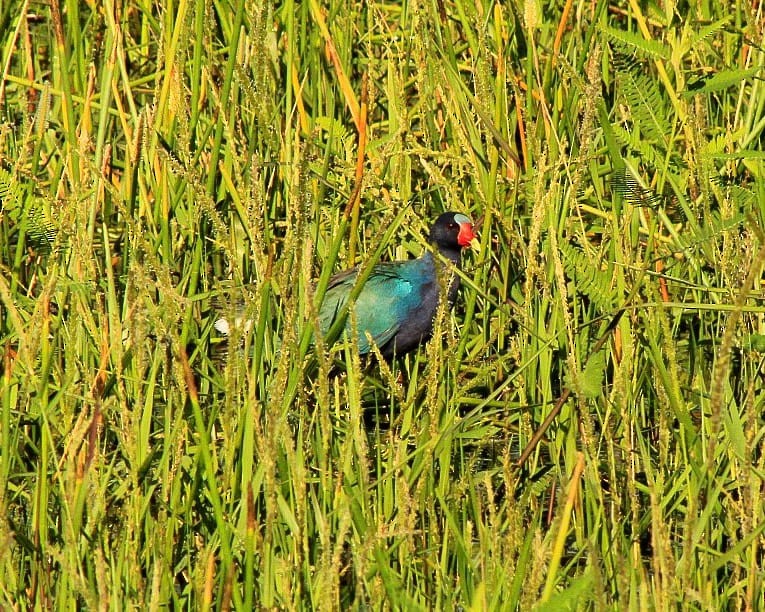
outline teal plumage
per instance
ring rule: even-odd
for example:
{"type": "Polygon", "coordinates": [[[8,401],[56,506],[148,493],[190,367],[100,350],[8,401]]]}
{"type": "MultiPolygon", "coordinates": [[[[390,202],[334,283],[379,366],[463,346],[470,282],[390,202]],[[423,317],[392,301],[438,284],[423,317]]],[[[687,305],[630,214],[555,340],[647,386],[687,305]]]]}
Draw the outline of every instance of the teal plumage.
{"type": "MultiPolygon", "coordinates": [[[[357,323],[358,347],[361,355],[372,351],[366,332],[368,332],[375,344],[386,354],[389,343],[400,334],[403,327],[417,317],[422,307],[423,297],[438,292],[433,256],[429,254],[421,258],[403,262],[383,263],[377,264],[352,308],[353,314],[346,318],[345,331],[350,333],[354,316],[357,323]]],[[[356,281],[358,271],[354,269],[340,274],[332,278],[319,313],[320,329],[326,334],[344,305],[356,281]]],[[[399,341],[398,353],[404,348],[399,341]]]]}
{"type": "MultiPolygon", "coordinates": [[[[370,353],[373,349],[367,334],[386,359],[405,354],[429,339],[432,333],[433,321],[442,297],[446,297],[450,306],[454,303],[460,279],[448,269],[440,257],[435,257],[431,251],[426,251],[421,257],[412,260],[381,263],[375,265],[354,303],[349,308],[344,330],[346,335],[353,331],[358,338],[358,349],[361,354],[370,353]],[[351,329],[355,320],[356,330],[351,329]]],[[[469,245],[475,237],[470,219],[459,213],[449,212],[441,215],[430,229],[429,240],[441,256],[458,268],[461,249],[469,245]]],[[[330,280],[319,311],[319,326],[323,335],[327,334],[335,321],[341,315],[358,278],[358,268],[336,274],[330,280]]],[[[217,330],[227,336],[230,330],[226,319],[220,319],[214,324],[217,330]]],[[[236,321],[248,328],[250,321],[236,321]]]]}

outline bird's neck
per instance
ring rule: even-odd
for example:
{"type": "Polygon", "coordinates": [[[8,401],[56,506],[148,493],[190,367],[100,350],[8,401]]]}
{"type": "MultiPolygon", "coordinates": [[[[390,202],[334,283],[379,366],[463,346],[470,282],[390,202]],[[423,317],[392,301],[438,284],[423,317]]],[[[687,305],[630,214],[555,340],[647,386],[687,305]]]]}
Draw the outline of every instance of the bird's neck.
{"type": "MultiPolygon", "coordinates": [[[[453,305],[460,283],[459,275],[454,274],[454,269],[443,261],[440,257],[434,256],[434,252],[428,251],[422,256],[432,265],[437,278],[447,287],[446,291],[448,303],[453,305]]],[[[451,249],[440,247],[433,245],[434,249],[438,251],[441,255],[452,263],[455,268],[459,268],[461,258],[459,249],[451,249]]]]}
{"type": "Polygon", "coordinates": [[[461,250],[459,247],[453,248],[444,247],[433,244],[433,248],[439,252],[442,256],[452,262],[455,266],[459,267],[461,259],[461,250]]]}

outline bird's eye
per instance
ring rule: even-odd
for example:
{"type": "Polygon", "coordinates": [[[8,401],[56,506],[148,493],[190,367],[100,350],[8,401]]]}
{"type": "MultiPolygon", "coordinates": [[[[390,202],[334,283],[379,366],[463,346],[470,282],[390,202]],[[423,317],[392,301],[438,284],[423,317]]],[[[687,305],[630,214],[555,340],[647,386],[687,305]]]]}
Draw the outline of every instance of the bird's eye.
{"type": "Polygon", "coordinates": [[[448,228],[451,229],[455,229],[457,228],[457,224],[455,223],[449,223],[448,228]]]}

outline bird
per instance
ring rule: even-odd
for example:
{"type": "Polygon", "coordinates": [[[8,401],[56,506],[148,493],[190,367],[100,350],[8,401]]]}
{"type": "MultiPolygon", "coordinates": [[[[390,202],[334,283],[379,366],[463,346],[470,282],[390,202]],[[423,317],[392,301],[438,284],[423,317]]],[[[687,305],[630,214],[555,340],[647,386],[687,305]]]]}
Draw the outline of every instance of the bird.
{"type": "MultiPolygon", "coordinates": [[[[361,356],[371,353],[375,344],[385,360],[405,355],[429,340],[432,334],[434,320],[441,298],[444,293],[450,308],[454,304],[460,282],[458,276],[447,269],[443,262],[429,249],[417,259],[376,263],[368,277],[346,319],[344,333],[349,334],[354,331],[358,339],[358,349],[361,356]],[[445,293],[440,279],[446,278],[445,293]],[[448,271],[448,276],[444,277],[443,270],[448,271]],[[355,321],[356,330],[351,329],[355,321]]],[[[457,212],[447,212],[440,215],[431,226],[427,240],[442,257],[459,269],[462,249],[469,246],[476,237],[473,224],[468,216],[457,212]]],[[[342,312],[356,283],[360,268],[354,268],[337,274],[330,278],[318,315],[320,332],[325,335],[342,312]]],[[[229,335],[230,327],[227,319],[218,319],[213,326],[224,335],[229,335]]]]}

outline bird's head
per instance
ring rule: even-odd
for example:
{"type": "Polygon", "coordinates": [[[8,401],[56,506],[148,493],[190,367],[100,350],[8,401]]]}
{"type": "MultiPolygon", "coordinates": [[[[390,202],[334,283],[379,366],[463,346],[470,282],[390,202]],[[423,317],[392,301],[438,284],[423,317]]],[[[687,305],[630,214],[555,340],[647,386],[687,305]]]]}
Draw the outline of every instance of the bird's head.
{"type": "Polygon", "coordinates": [[[472,222],[469,217],[463,214],[454,212],[446,212],[438,217],[431,228],[429,238],[431,242],[435,243],[438,247],[451,250],[463,248],[469,246],[476,237],[472,222]]]}

